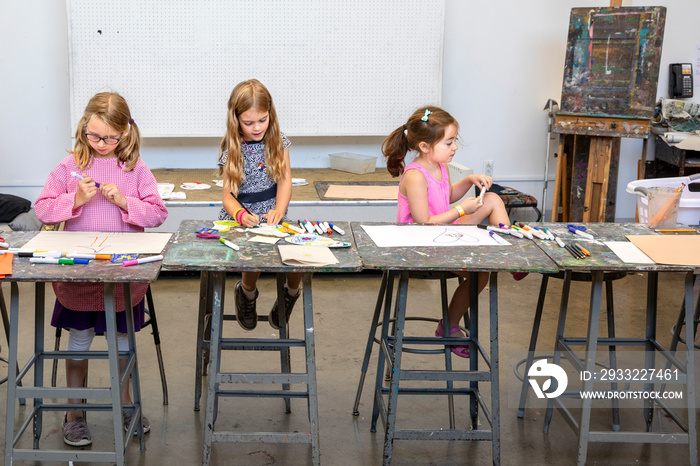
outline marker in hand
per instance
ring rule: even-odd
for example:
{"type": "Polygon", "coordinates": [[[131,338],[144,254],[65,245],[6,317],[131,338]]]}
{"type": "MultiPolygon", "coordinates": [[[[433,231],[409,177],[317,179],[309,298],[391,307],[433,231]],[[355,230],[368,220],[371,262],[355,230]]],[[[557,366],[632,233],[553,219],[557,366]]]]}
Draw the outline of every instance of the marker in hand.
{"type": "Polygon", "coordinates": [[[481,187],[480,195],[479,196],[479,203],[482,204],[483,204],[483,199],[486,192],[487,191],[484,184],[482,184],[481,187]]]}
{"type": "MultiPolygon", "coordinates": [[[[71,176],[72,176],[78,179],[84,179],[84,176],[79,173],[73,171],[72,173],[71,171],[71,176]]],[[[99,188],[100,187],[100,183],[96,182],[95,181],[95,186],[99,188]]]]}

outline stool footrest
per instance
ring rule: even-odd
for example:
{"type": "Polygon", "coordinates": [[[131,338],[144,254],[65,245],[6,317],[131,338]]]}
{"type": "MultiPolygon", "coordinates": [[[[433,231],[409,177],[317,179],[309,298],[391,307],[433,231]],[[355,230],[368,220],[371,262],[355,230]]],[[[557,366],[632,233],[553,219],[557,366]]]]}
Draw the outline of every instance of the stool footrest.
{"type": "Polygon", "coordinates": [[[20,449],[14,448],[12,452],[12,459],[17,461],[28,460],[26,461],[59,462],[83,461],[88,462],[109,462],[116,463],[117,457],[115,452],[109,452],[89,451],[81,450],[77,452],[68,450],[46,450],[20,449]]]}
{"type": "Polygon", "coordinates": [[[447,430],[442,429],[438,430],[395,430],[393,434],[394,440],[475,440],[492,441],[493,437],[492,431],[488,430],[447,430]]]}
{"type": "Polygon", "coordinates": [[[466,371],[454,370],[450,371],[442,370],[429,371],[425,370],[402,370],[398,373],[400,380],[413,380],[436,381],[485,381],[487,382],[491,380],[491,375],[489,371],[466,371]]]}
{"type": "Polygon", "coordinates": [[[305,346],[305,341],[301,339],[256,339],[252,338],[248,339],[244,338],[224,338],[220,340],[220,349],[225,350],[279,350],[283,347],[301,347],[305,346]]]}
{"type": "Polygon", "coordinates": [[[279,397],[288,398],[308,398],[308,392],[285,390],[217,390],[215,394],[218,397],[266,397],[281,398],[279,397]]]}
{"type": "Polygon", "coordinates": [[[270,443],[304,443],[308,444],[312,443],[312,437],[309,433],[301,432],[264,432],[240,433],[230,431],[216,432],[212,433],[212,442],[247,442],[270,443]]]}
{"type": "Polygon", "coordinates": [[[279,383],[300,383],[307,384],[309,379],[308,374],[302,373],[221,373],[216,376],[219,383],[268,383],[272,384],[279,383]]]}

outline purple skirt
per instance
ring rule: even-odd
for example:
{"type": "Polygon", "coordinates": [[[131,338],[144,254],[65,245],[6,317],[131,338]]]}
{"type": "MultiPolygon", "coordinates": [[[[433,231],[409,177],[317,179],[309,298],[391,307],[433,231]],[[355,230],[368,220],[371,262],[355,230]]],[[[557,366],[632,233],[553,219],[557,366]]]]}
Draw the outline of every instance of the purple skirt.
{"type": "MultiPolygon", "coordinates": [[[[53,314],[51,321],[51,325],[58,328],[72,328],[78,330],[84,330],[90,328],[94,328],[96,333],[106,333],[106,313],[103,311],[78,311],[67,309],[56,298],[53,314]]],[[[134,331],[139,332],[144,323],[145,319],[145,300],[143,299],[133,307],[134,325],[134,331]]],[[[126,312],[117,312],[116,317],[117,329],[119,333],[127,333],[126,312]]]]}

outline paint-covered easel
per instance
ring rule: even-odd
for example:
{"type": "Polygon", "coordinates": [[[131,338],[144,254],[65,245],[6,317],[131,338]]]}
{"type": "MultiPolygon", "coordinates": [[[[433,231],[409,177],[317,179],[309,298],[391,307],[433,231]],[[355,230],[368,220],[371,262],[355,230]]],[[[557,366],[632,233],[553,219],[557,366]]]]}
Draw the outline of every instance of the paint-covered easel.
{"type": "Polygon", "coordinates": [[[552,221],[606,222],[614,220],[620,143],[622,137],[643,138],[643,145],[640,178],[644,177],[647,146],[655,103],[666,7],[620,7],[621,0],[613,0],[608,8],[575,8],[571,11],[561,103],[561,110],[555,115],[554,132],[560,134],[552,214],[552,221]]]}

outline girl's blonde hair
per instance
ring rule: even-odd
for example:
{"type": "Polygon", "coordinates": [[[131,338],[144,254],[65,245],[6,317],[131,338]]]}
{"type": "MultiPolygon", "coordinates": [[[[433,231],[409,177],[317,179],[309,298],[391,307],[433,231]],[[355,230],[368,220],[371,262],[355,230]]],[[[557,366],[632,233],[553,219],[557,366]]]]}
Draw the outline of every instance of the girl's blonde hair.
{"type": "Polygon", "coordinates": [[[137,162],[140,154],[140,132],[131,116],[129,108],[124,98],[119,94],[112,92],[103,92],[97,94],[90,99],[77,126],[73,155],[76,165],[82,170],[88,169],[92,162],[91,149],[86,134],[88,124],[93,118],[97,118],[115,130],[122,133],[121,138],[114,151],[119,164],[123,166],[124,171],[132,171],[137,162]]]}
{"type": "Polygon", "coordinates": [[[394,178],[403,173],[405,156],[410,149],[419,153],[419,143],[424,142],[432,147],[443,138],[447,127],[451,125],[459,126],[456,120],[447,112],[439,107],[427,106],[418,109],[411,115],[406,123],[392,132],[385,140],[382,145],[382,152],[387,161],[387,169],[394,178]]]}
{"type": "Polygon", "coordinates": [[[260,112],[269,112],[269,125],[263,139],[265,146],[265,166],[268,174],[273,180],[278,181],[284,177],[286,169],[283,144],[275,108],[270,94],[267,88],[255,78],[237,84],[234,88],[228,101],[228,107],[226,127],[226,133],[221,140],[219,158],[226,150],[228,154],[226,164],[219,169],[219,175],[224,174],[224,189],[236,193],[244,178],[244,160],[242,154],[242,132],[238,116],[252,108],[260,112]]]}

